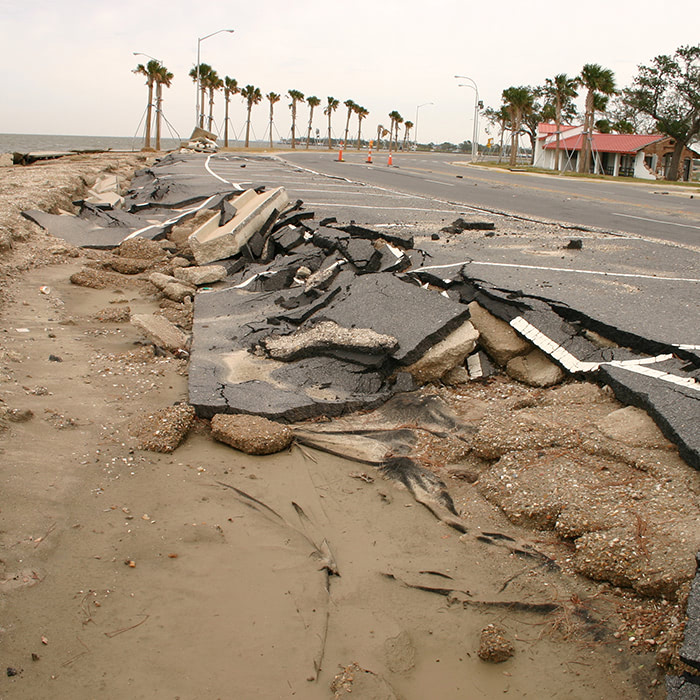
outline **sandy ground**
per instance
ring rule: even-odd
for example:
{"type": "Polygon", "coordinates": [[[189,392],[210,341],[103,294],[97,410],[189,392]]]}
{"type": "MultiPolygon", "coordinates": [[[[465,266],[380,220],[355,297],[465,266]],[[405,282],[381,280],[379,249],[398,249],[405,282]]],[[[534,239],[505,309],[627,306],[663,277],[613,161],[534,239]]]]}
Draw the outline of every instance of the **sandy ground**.
{"type": "MultiPolygon", "coordinates": [[[[137,450],[126,426],[152,411],[187,399],[186,361],[153,353],[129,322],[100,322],[103,310],[128,305],[132,313],[157,311],[160,301],[153,288],[133,276],[99,291],[72,285],[68,277],[97,255],[78,253],[19,218],[18,208],[63,208],[102,168],[127,173],[140,165],[135,156],[92,156],[0,172],[2,247],[2,331],[0,335],[0,476],[2,483],[0,550],[0,654],[3,669],[0,698],[328,698],[341,697],[361,678],[333,680],[354,662],[367,671],[354,697],[457,698],[533,697],[604,698],[663,697],[663,677],[682,633],[684,583],[695,543],[669,534],[682,573],[671,580],[659,574],[657,589],[640,598],[638,583],[588,564],[597,582],[578,574],[588,560],[576,553],[572,537],[596,535],[589,517],[582,526],[572,462],[612,476],[598,504],[619,505],[621,532],[632,521],[647,565],[657,553],[649,531],[681,508],[685,526],[697,519],[698,477],[658,435],[649,445],[632,445],[619,433],[601,437],[594,427],[621,406],[599,389],[561,387],[556,395],[502,380],[454,389],[433,387],[475,430],[470,448],[459,453],[449,441],[424,440],[418,455],[445,479],[469,530],[464,535],[439,521],[407,492],[369,467],[300,447],[269,457],[250,457],[210,439],[208,423],[199,420],[185,442],[172,455],[137,450]],[[557,571],[476,539],[480,531],[506,533],[537,548],[558,563],[557,571]],[[477,653],[482,629],[495,623],[515,652],[500,665],[481,661],[477,653]],[[509,463],[515,448],[534,464],[516,498],[500,489],[524,462],[509,463]],[[548,409],[562,439],[544,443],[531,427],[548,409]],[[328,576],[313,552],[325,539],[335,559],[339,575],[328,576]],[[530,436],[528,444],[508,445],[513,434],[530,436]],[[522,604],[551,604],[548,613],[529,609],[522,604]],[[569,495],[551,496],[555,478],[569,495]],[[266,505],[250,502],[232,486],[266,505]],[[649,500],[663,489],[663,503],[649,500]]],[[[598,480],[584,483],[587,499],[602,489],[598,480]]]]}

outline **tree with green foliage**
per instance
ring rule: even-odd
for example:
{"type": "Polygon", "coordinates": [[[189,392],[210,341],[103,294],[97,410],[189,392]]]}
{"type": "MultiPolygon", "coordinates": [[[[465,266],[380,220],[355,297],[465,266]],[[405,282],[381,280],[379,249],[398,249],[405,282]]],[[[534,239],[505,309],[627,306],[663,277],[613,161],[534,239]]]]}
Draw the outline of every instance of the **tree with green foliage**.
{"type": "Polygon", "coordinates": [[[212,69],[208,73],[206,77],[206,88],[209,94],[208,130],[211,132],[213,129],[213,124],[214,120],[213,118],[214,96],[215,91],[222,89],[224,85],[224,81],[221,79],[216,71],[212,69]]]}
{"type": "Polygon", "coordinates": [[[240,92],[240,88],[238,86],[237,80],[226,75],[223,81],[223,85],[225,104],[224,140],[224,147],[228,147],[229,143],[229,109],[231,97],[240,92]]]}
{"type": "Polygon", "coordinates": [[[357,106],[355,102],[351,99],[347,99],[343,103],[348,110],[347,114],[343,145],[347,148],[347,141],[349,128],[349,124],[351,116],[357,106]]]}
{"type": "Polygon", "coordinates": [[[310,108],[308,127],[306,143],[306,148],[308,151],[309,148],[311,136],[314,108],[320,104],[321,100],[316,96],[311,96],[306,99],[306,101],[310,108]]]}
{"type": "Polygon", "coordinates": [[[200,102],[200,112],[197,118],[197,124],[200,128],[204,128],[204,108],[206,93],[206,76],[212,71],[212,67],[210,65],[203,63],[199,63],[199,72],[196,65],[190,70],[189,75],[193,80],[196,85],[199,76],[200,102]]]}
{"type": "Polygon", "coordinates": [[[153,107],[153,87],[159,70],[161,65],[159,61],[155,60],[150,60],[146,65],[140,64],[131,72],[146,76],[146,84],[148,88],[148,100],[146,112],[145,139],[144,147],[150,149],[152,113],[153,107]]]}
{"type": "Polygon", "coordinates": [[[510,117],[512,136],[510,159],[509,163],[510,167],[515,167],[519,144],[519,135],[521,130],[523,117],[533,111],[535,96],[531,88],[527,86],[513,86],[503,90],[502,95],[503,102],[509,113],[510,117]]]}
{"type": "Polygon", "coordinates": [[[554,169],[559,171],[560,139],[562,118],[569,122],[573,119],[577,111],[574,100],[578,95],[577,87],[578,83],[577,78],[570,78],[565,73],[557,74],[552,78],[547,78],[543,87],[543,94],[548,104],[554,106],[554,119],[556,131],[555,144],[554,169]]]}
{"type": "Polygon", "coordinates": [[[601,110],[607,102],[607,97],[616,94],[615,78],[612,70],[604,68],[598,64],[585,64],[578,78],[578,84],[587,90],[584,116],[582,149],[579,155],[578,173],[589,173],[590,167],[592,144],[592,133],[595,122],[595,112],[601,110]]]}
{"type": "Polygon", "coordinates": [[[381,139],[386,137],[390,132],[384,126],[380,124],[377,128],[377,143],[376,147],[379,151],[381,147],[381,139]]]}
{"type": "Polygon", "coordinates": [[[274,105],[281,99],[280,95],[274,92],[271,92],[266,95],[266,99],[270,102],[269,123],[269,135],[270,149],[274,148],[273,147],[273,115],[274,105]]]}
{"type": "Polygon", "coordinates": [[[406,146],[409,138],[409,134],[414,125],[412,121],[409,120],[404,123],[404,130],[405,128],[403,143],[403,149],[406,150],[406,146]]]}
{"type": "Polygon", "coordinates": [[[162,86],[169,87],[175,75],[161,63],[154,77],[154,81],[156,85],[156,150],[160,152],[161,146],[161,133],[162,111],[162,86]]]}
{"type": "Polygon", "coordinates": [[[498,110],[488,107],[484,110],[484,115],[489,123],[499,128],[499,157],[498,162],[500,163],[502,159],[504,151],[504,134],[509,129],[510,121],[510,114],[506,106],[502,105],[498,110]]]}
{"type": "Polygon", "coordinates": [[[288,95],[292,101],[289,106],[292,114],[291,137],[291,146],[294,150],[296,146],[295,128],[296,126],[297,103],[306,101],[303,93],[297,90],[289,90],[288,95]]]}
{"type": "Polygon", "coordinates": [[[672,155],[668,179],[677,180],[680,176],[681,164],[683,151],[700,133],[700,45],[679,47],[673,55],[660,55],[654,58],[649,66],[641,64],[631,86],[623,91],[623,102],[632,109],[645,115],[652,120],[655,129],[675,140],[674,150],[672,155]]]}
{"type": "Polygon", "coordinates": [[[332,115],[334,111],[336,111],[340,103],[337,99],[331,96],[327,96],[327,104],[323,111],[328,119],[328,149],[331,150],[332,148],[332,130],[331,125],[332,115]]]}
{"type": "Polygon", "coordinates": [[[247,104],[247,117],[246,128],[245,147],[249,148],[249,138],[251,115],[252,106],[258,104],[262,99],[262,94],[259,88],[252,85],[248,85],[240,91],[241,96],[247,104]]]}
{"type": "Polygon", "coordinates": [[[369,114],[369,111],[365,108],[358,105],[355,111],[357,115],[358,119],[358,128],[357,147],[356,145],[358,151],[361,146],[361,128],[362,120],[366,118],[369,114]]]}

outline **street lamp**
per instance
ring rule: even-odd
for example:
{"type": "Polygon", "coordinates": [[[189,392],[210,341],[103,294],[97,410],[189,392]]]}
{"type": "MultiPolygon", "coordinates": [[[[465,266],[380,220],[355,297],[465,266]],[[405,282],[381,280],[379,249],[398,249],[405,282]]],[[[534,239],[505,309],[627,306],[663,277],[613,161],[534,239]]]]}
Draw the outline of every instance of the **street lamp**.
{"type": "Polygon", "coordinates": [[[417,139],[418,115],[418,111],[421,107],[429,105],[435,105],[431,102],[427,102],[419,105],[416,108],[416,114],[414,128],[414,149],[417,150],[417,139]]]}
{"type": "Polygon", "coordinates": [[[470,80],[471,84],[460,84],[459,87],[469,87],[475,90],[476,95],[475,98],[474,119],[474,123],[472,145],[472,162],[474,162],[478,153],[478,149],[477,145],[478,141],[478,122],[479,104],[480,106],[478,88],[474,80],[467,76],[454,75],[455,78],[470,80]]]}
{"type": "Polygon", "coordinates": [[[135,56],[144,56],[153,60],[162,65],[162,61],[148,54],[140,52],[133,52],[134,57],[135,56]]]}
{"type": "Polygon", "coordinates": [[[221,29],[197,39],[197,61],[196,84],[196,115],[195,126],[199,126],[200,110],[200,48],[201,42],[217,34],[225,32],[229,33],[233,33],[234,29],[221,29]]]}

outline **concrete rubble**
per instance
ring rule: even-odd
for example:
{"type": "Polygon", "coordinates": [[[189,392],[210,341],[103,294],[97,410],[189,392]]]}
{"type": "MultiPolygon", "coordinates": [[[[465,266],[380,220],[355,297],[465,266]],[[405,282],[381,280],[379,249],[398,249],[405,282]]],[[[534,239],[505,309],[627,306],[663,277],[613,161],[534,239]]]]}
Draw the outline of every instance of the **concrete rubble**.
{"type": "MultiPolygon", "coordinates": [[[[154,345],[174,353],[190,351],[189,402],[200,418],[211,419],[216,439],[253,454],[266,454],[287,447],[292,439],[370,464],[384,464],[387,453],[409,456],[416,439],[406,425],[413,420],[447,435],[456,418],[434,404],[411,403],[410,392],[428,382],[456,383],[485,380],[500,369],[518,381],[536,387],[551,387],[569,377],[586,378],[610,387],[621,402],[646,415],[636,415],[642,441],[647,413],[688,464],[700,470],[700,364],[693,352],[610,331],[580,310],[557,301],[492,286],[472,276],[468,265],[438,271],[425,266],[411,236],[327,220],[317,223],[298,201],[290,207],[285,188],[244,187],[213,178],[183,174],[190,154],[170,155],[137,174],[128,192],[103,193],[99,203],[82,200],[78,216],[25,212],[28,217],[74,246],[112,248],[132,239],[165,239],[174,227],[198,215],[203,220],[177,248],[183,264],[170,265],[171,275],[152,271],[147,279],[174,303],[194,298],[192,337],[162,316],[135,314],[130,319],[154,345]],[[360,409],[375,412],[366,427],[344,417],[360,409]],[[338,420],[289,428],[284,425],[323,417],[338,420]]],[[[696,578],[689,608],[696,620],[689,625],[683,660],[699,669],[697,631],[699,589],[696,578]]],[[[497,460],[507,453],[489,433],[488,418],[473,442],[479,458],[497,460]]],[[[551,446],[546,441],[547,425],[533,423],[533,450],[551,446]]],[[[476,227],[459,220],[451,224],[456,233],[476,227]]],[[[484,479],[479,488],[497,492],[501,485],[484,479]]],[[[620,428],[611,417],[600,429],[614,432],[620,428]]],[[[571,430],[572,445],[581,438],[571,430]]]]}

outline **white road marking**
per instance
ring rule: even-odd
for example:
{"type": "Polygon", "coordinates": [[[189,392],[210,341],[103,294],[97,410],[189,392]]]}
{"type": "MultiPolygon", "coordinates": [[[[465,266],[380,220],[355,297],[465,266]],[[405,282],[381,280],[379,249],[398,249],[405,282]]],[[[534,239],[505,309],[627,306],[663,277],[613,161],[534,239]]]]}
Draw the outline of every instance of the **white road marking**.
{"type": "Polygon", "coordinates": [[[345,208],[368,209],[376,209],[397,210],[430,212],[445,213],[455,213],[461,211],[463,208],[446,210],[406,207],[396,206],[392,207],[388,207],[369,205],[347,205],[339,204],[336,202],[305,202],[306,205],[311,206],[336,206],[345,208]]]}
{"type": "Polygon", "coordinates": [[[449,183],[447,183],[440,181],[424,178],[423,181],[438,184],[445,186],[453,187],[456,185],[449,183]]]}
{"type": "Polygon", "coordinates": [[[699,278],[681,278],[627,273],[607,272],[591,270],[525,265],[506,263],[485,262],[469,260],[449,264],[429,266],[418,268],[414,271],[418,272],[423,270],[444,269],[468,265],[474,265],[504,267],[573,273],[595,275],[610,277],[620,277],[638,279],[646,279],[664,281],[693,282],[700,282],[699,278]]]}
{"type": "Polygon", "coordinates": [[[690,377],[683,377],[655,369],[644,365],[656,364],[673,358],[672,354],[666,354],[652,357],[621,361],[585,362],[581,361],[560,345],[544,334],[522,317],[516,317],[510,321],[510,326],[544,352],[557,361],[571,373],[596,371],[602,366],[606,365],[615,367],[697,391],[700,391],[700,383],[690,377]]]}
{"type": "Polygon", "coordinates": [[[613,213],[612,215],[640,220],[667,225],[673,225],[683,227],[696,229],[700,229],[700,226],[660,220],[637,216],[621,213],[613,213]]]}

